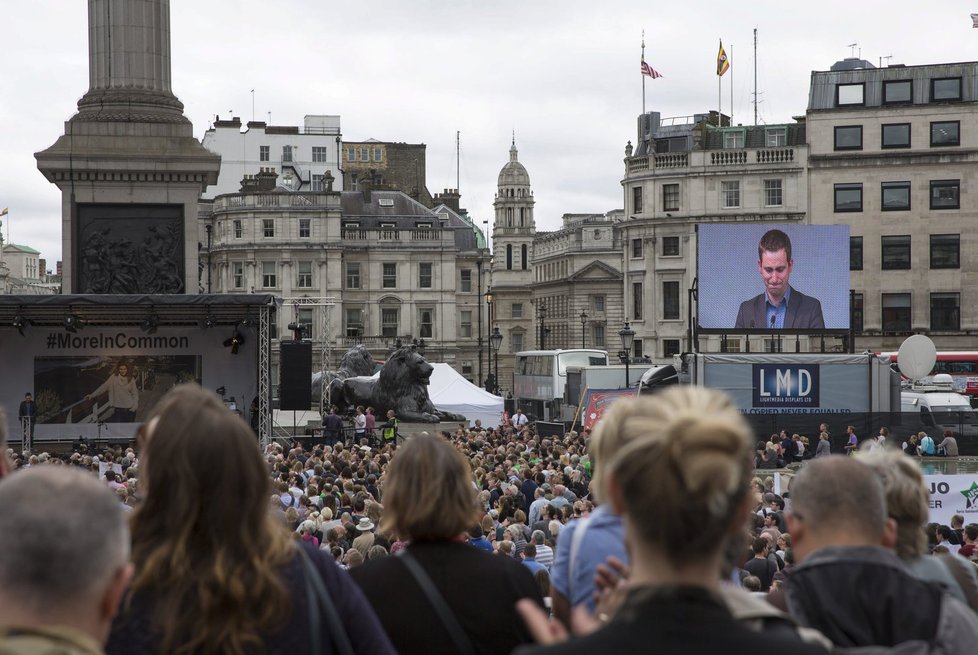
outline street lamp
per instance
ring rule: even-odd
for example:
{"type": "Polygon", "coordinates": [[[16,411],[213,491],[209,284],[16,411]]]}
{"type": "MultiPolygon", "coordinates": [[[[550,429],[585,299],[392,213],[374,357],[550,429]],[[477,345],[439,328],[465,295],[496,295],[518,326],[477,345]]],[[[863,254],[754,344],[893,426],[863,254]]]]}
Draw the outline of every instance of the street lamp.
{"type": "Polygon", "coordinates": [[[545,303],[541,300],[538,305],[538,314],[540,321],[540,350],[545,350],[545,339],[546,331],[545,327],[546,309],[545,303]]]}
{"type": "MultiPolygon", "coordinates": [[[[491,344],[492,335],[490,327],[493,321],[492,310],[492,306],[493,298],[490,285],[484,295],[487,307],[487,337],[491,344]]],[[[492,376],[492,352],[491,347],[487,353],[487,374],[485,380],[485,389],[491,392],[493,384],[490,379],[492,376]]]]}
{"type": "Polygon", "coordinates": [[[623,327],[618,333],[621,341],[622,349],[621,355],[625,362],[626,374],[626,389],[630,386],[629,373],[629,363],[630,355],[633,344],[635,333],[630,327],[628,321],[626,320],[623,327]]]}
{"type": "Polygon", "coordinates": [[[584,349],[585,347],[586,331],[586,327],[588,316],[585,310],[581,312],[580,319],[582,327],[582,344],[581,348],[584,349]]]}
{"type": "Polygon", "coordinates": [[[495,355],[495,369],[494,378],[495,394],[500,396],[498,381],[498,371],[499,349],[503,340],[503,336],[500,332],[497,325],[493,330],[491,336],[489,337],[492,351],[495,355]]]}

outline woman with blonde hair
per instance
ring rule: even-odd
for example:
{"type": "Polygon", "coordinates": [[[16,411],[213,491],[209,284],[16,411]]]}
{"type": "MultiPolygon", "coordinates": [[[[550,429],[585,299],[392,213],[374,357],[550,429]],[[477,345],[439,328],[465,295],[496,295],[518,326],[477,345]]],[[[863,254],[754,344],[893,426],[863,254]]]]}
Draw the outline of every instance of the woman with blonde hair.
{"type": "MultiPolygon", "coordinates": [[[[610,461],[601,464],[601,493],[623,520],[626,544],[631,557],[631,575],[625,600],[612,618],[590,634],[574,641],[519,652],[580,653],[682,652],[688,655],[723,653],[787,652],[798,654],[827,652],[793,637],[758,633],[737,622],[719,595],[724,556],[728,543],[742,531],[753,501],[750,494],[752,435],[742,416],[723,393],[698,387],[679,385],[650,397],[618,400],[598,425],[601,432],[623,436],[623,445],[610,461]]],[[[556,623],[548,624],[544,614],[521,603],[521,608],[538,641],[554,643],[567,635],[556,623]]]]}
{"type": "Polygon", "coordinates": [[[248,424],[227,409],[216,396],[193,384],[173,388],[157,405],[151,418],[140,429],[140,487],[143,498],[131,517],[133,579],[106,646],[107,655],[219,653],[233,655],[321,652],[393,653],[393,649],[375,615],[349,577],[307,543],[294,541],[270,510],[268,500],[271,490],[269,474],[248,424]]]}
{"type": "Polygon", "coordinates": [[[402,653],[446,654],[469,653],[492,655],[511,652],[516,646],[531,639],[515,608],[516,601],[525,598],[542,609],[542,597],[529,569],[510,557],[495,556],[467,544],[466,534],[480,514],[468,462],[449,442],[438,436],[416,434],[401,444],[389,468],[381,528],[410,543],[398,556],[373,559],[350,571],[379,616],[397,650],[402,653]]]}

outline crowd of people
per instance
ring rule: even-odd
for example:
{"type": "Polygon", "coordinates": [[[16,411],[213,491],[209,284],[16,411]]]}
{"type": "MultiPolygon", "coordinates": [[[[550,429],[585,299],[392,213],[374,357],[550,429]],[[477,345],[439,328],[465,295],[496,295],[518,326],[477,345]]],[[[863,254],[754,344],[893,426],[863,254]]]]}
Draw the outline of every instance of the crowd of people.
{"type": "Polygon", "coordinates": [[[677,387],[651,397],[618,401],[594,430],[542,438],[521,413],[495,427],[468,425],[387,439],[367,434],[382,429],[369,408],[356,410],[351,439],[334,438],[342,426],[328,414],[326,440],[257,445],[252,430],[209,392],[187,384],[173,390],[159,403],[131,446],[62,455],[5,453],[0,468],[0,654],[24,653],[494,653],[745,652],[767,647],[802,654],[860,649],[860,653],[967,653],[978,647],[978,526],[957,515],[948,526],[928,523],[928,494],[917,463],[885,438],[869,440],[858,458],[831,454],[824,424],[817,445],[785,431],[760,444],[725,395],[699,388],[677,387]],[[801,463],[783,492],[763,471],[772,464],[801,463]]]}

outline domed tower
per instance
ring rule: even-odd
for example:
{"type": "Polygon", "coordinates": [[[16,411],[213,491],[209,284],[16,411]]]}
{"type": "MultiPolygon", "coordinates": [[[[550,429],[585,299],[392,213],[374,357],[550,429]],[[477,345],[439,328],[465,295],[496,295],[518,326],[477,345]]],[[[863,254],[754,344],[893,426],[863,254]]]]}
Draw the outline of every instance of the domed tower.
{"type": "Polygon", "coordinates": [[[495,218],[492,235],[493,262],[491,271],[492,313],[490,328],[498,326],[504,338],[499,353],[499,385],[504,394],[512,389],[513,353],[537,347],[533,338],[533,308],[530,302],[534,273],[531,267],[535,226],[533,211],[534,201],[527,170],[519,161],[514,138],[509,154],[509,160],[499,172],[497,191],[494,202],[495,218]]]}

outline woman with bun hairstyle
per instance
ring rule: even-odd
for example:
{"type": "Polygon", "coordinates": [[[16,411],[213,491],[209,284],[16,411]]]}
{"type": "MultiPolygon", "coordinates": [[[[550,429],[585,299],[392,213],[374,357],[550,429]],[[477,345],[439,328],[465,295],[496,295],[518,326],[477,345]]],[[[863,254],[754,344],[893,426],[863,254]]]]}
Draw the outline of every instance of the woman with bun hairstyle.
{"type": "Polygon", "coordinates": [[[648,652],[699,655],[780,652],[797,654],[826,653],[821,647],[802,642],[799,637],[756,632],[736,620],[720,597],[721,573],[727,543],[742,531],[753,502],[750,493],[752,434],[739,412],[723,393],[698,387],[678,385],[651,397],[619,400],[601,420],[597,430],[626,436],[616,457],[602,465],[602,494],[623,520],[626,544],[631,558],[631,572],[624,599],[612,618],[600,615],[591,624],[578,613],[573,623],[579,634],[591,629],[590,634],[568,642],[561,626],[521,602],[520,609],[538,641],[551,646],[522,649],[518,653],[569,653],[580,654],[648,652]]]}
{"type": "Polygon", "coordinates": [[[136,437],[140,452],[139,487],[143,497],[131,517],[132,557],[135,570],[131,585],[117,615],[106,648],[107,655],[202,654],[242,655],[340,652],[344,638],[354,653],[393,654],[393,648],[373,611],[349,576],[310,543],[295,540],[270,510],[271,480],[251,429],[213,394],[190,384],[176,387],[161,400],[136,437]],[[323,601],[324,595],[333,600],[330,606],[323,601]]]}

